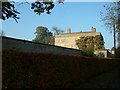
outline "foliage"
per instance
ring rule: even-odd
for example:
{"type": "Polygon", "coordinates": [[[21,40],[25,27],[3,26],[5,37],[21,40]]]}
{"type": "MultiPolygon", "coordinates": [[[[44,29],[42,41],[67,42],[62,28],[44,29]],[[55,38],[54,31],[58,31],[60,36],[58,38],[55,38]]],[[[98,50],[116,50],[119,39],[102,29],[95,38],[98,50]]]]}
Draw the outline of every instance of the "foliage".
{"type": "MultiPolygon", "coordinates": [[[[1,6],[0,9],[2,8],[2,18],[4,20],[11,18],[15,19],[16,23],[18,18],[19,20],[18,14],[19,14],[21,13],[16,10],[14,5],[12,1],[12,3],[10,2],[2,2],[2,7],[1,6]]],[[[1,2],[0,1],[0,3],[1,3],[1,2]]]]}
{"type": "Polygon", "coordinates": [[[94,36],[80,37],[80,39],[76,40],[76,45],[77,45],[79,49],[84,50],[82,49],[86,49],[89,48],[87,49],[92,48],[94,50],[104,49],[104,41],[102,35],[96,35],[94,38],[94,36]]]}
{"type": "Polygon", "coordinates": [[[35,39],[34,39],[31,41],[42,43],[48,44],[52,44],[52,42],[53,34],[50,32],[49,32],[48,28],[42,26],[38,26],[36,29],[36,33],[35,31],[36,36],[35,39]]]}
{"type": "Polygon", "coordinates": [[[89,56],[95,56],[94,51],[95,50],[99,50],[104,49],[104,41],[102,35],[96,35],[95,37],[91,36],[84,37],[80,37],[80,39],[76,40],[76,44],[80,50],[82,50],[84,53],[84,55],[89,56]]]}
{"type": "Polygon", "coordinates": [[[54,6],[53,2],[43,2],[45,1],[41,2],[35,1],[37,2],[32,3],[31,9],[34,9],[34,12],[39,15],[42,13],[44,13],[46,11],[47,14],[50,14],[50,10],[54,8],[54,6]]]}
{"type": "Polygon", "coordinates": [[[104,44],[105,43],[103,38],[101,34],[100,36],[98,35],[94,37],[94,40],[95,50],[104,49],[105,49],[104,44]]]}
{"type": "Polygon", "coordinates": [[[54,36],[57,35],[65,33],[64,32],[64,31],[55,26],[53,27],[52,28],[53,33],[54,31],[54,36]]]}
{"type": "MultiPolygon", "coordinates": [[[[15,1],[14,3],[12,2],[6,1],[8,2],[2,2],[0,1],[0,10],[2,10],[2,15],[1,16],[3,17],[0,17],[1,19],[5,20],[9,18],[11,18],[15,19],[16,23],[19,18],[18,15],[19,14],[21,13],[15,9],[15,4],[14,6],[15,1]],[[2,3],[2,6],[1,4],[2,3]]],[[[31,9],[32,9],[35,11],[33,12],[39,15],[42,13],[46,12],[48,14],[52,13],[49,11],[52,10],[54,8],[55,4],[54,5],[53,0],[48,1],[50,0],[37,0],[31,4],[31,9]]],[[[64,0],[59,0],[56,2],[63,3],[64,0]]],[[[24,0],[24,1],[28,3],[27,0],[24,0]]]]}
{"type": "Polygon", "coordinates": [[[92,48],[89,48],[81,50],[83,51],[83,55],[86,56],[95,56],[94,51],[92,48]]]}
{"type": "Polygon", "coordinates": [[[86,48],[87,47],[86,44],[86,38],[84,37],[80,37],[80,39],[76,40],[76,45],[77,45],[80,50],[81,48],[81,50],[86,48]]]}
{"type": "Polygon", "coordinates": [[[41,53],[29,53],[21,52],[14,50],[3,50],[2,57],[2,87],[3,89],[10,88],[57,88],[62,87],[66,88],[71,87],[76,87],[78,86],[90,78],[113,69],[117,67],[118,66],[120,62],[118,62],[119,60],[106,59],[102,59],[85,57],[77,56],[61,55],[57,55],[41,53]]]}

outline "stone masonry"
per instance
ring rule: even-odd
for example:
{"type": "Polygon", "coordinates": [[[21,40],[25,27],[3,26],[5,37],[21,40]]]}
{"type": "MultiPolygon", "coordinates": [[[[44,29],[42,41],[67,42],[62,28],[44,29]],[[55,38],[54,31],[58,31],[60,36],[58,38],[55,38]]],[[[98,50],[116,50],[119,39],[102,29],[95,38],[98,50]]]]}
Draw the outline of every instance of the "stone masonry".
{"type": "Polygon", "coordinates": [[[101,35],[101,33],[100,32],[96,32],[96,28],[94,28],[92,27],[90,32],[79,32],[71,33],[71,29],[69,28],[68,27],[67,33],[62,34],[58,35],[55,36],[55,45],[58,46],[70,48],[78,49],[77,45],[76,44],[76,40],[83,36],[84,37],[88,36],[92,36],[101,35]]]}
{"type": "MultiPolygon", "coordinates": [[[[93,28],[92,26],[91,31],[87,32],[76,32],[72,33],[70,28],[68,28],[67,33],[62,34],[58,35],[55,36],[55,45],[58,46],[65,47],[69,48],[78,49],[78,48],[76,44],[76,40],[80,38],[81,37],[92,36],[101,35],[101,36],[103,35],[99,32],[96,32],[96,28],[93,28]]],[[[106,57],[104,58],[108,57],[108,51],[106,50],[99,50],[97,51],[96,51],[93,53],[97,55],[95,56],[102,57],[106,57]]]]}

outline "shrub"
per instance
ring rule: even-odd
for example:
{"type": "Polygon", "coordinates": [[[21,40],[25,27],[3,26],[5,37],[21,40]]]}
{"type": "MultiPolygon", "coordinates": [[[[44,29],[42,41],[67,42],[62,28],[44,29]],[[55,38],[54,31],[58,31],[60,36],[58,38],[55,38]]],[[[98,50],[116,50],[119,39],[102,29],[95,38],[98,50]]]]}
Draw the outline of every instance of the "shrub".
{"type": "Polygon", "coordinates": [[[83,83],[90,78],[100,74],[108,71],[115,68],[119,64],[115,61],[117,60],[105,59],[99,59],[95,57],[83,57],[79,56],[63,55],[57,55],[42,53],[29,53],[7,50],[9,51],[3,51],[2,56],[3,57],[2,60],[2,87],[3,89],[8,88],[55,88],[62,87],[66,88],[71,87],[76,87],[83,83]]]}
{"type": "Polygon", "coordinates": [[[94,54],[94,50],[92,49],[88,49],[90,48],[86,49],[81,50],[83,51],[83,55],[86,56],[91,56],[89,57],[93,56],[92,57],[97,55],[94,54]]]}

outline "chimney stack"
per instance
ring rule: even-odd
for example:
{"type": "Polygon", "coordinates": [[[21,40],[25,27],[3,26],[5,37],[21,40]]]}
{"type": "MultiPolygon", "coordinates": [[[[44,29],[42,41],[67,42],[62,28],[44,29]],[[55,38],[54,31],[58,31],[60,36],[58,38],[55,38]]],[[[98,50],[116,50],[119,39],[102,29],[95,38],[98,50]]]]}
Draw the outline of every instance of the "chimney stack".
{"type": "Polygon", "coordinates": [[[67,32],[67,33],[71,33],[71,31],[70,27],[68,27],[67,32]]]}
{"type": "Polygon", "coordinates": [[[91,31],[92,32],[96,32],[96,28],[93,28],[92,26],[91,31]]]}

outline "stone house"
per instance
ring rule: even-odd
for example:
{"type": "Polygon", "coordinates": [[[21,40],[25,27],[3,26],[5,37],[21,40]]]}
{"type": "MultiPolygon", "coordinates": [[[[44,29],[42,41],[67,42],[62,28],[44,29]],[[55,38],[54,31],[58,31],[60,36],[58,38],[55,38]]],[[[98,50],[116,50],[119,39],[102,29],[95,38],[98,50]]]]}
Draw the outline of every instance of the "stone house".
{"type": "Polygon", "coordinates": [[[96,32],[96,28],[93,28],[92,26],[91,31],[87,32],[74,32],[72,33],[70,28],[68,28],[67,33],[62,34],[58,35],[55,36],[55,45],[58,46],[70,48],[78,49],[78,48],[76,44],[76,40],[80,38],[81,37],[92,36],[101,35],[101,33],[100,32],[96,32]]]}
{"type": "MultiPolygon", "coordinates": [[[[58,35],[55,35],[55,45],[58,46],[70,48],[78,49],[77,45],[76,44],[76,40],[80,38],[81,37],[92,36],[101,35],[101,36],[103,35],[99,32],[96,32],[96,28],[93,28],[92,26],[91,31],[87,32],[81,32],[83,31],[79,32],[71,32],[71,29],[69,28],[67,29],[67,33],[62,34],[58,35]]],[[[94,52],[97,56],[101,57],[105,56],[103,57],[108,57],[108,53],[107,50],[99,50],[98,52],[98,50],[94,52]]]]}

